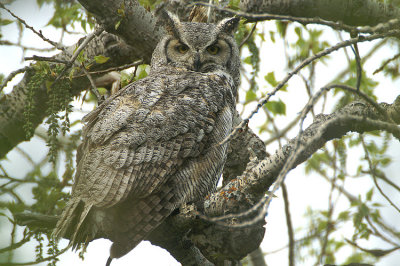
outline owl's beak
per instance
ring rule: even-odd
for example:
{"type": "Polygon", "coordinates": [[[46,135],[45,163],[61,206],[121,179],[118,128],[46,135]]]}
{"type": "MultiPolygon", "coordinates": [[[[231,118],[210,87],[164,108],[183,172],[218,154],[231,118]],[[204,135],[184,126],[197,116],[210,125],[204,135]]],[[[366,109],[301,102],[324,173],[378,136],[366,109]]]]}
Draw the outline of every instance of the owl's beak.
{"type": "Polygon", "coordinates": [[[193,70],[195,71],[199,71],[201,67],[202,64],[201,63],[200,57],[199,53],[197,53],[194,55],[193,62],[193,70]]]}

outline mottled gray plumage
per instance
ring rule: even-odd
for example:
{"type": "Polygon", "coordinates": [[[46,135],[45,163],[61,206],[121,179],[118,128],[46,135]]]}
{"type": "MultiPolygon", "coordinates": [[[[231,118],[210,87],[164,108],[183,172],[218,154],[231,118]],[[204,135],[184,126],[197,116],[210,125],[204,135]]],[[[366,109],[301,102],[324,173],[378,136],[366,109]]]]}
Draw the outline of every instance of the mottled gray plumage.
{"type": "Polygon", "coordinates": [[[62,214],[54,232],[57,237],[69,237],[74,247],[80,243],[86,243],[94,238],[99,230],[108,231],[108,236],[113,242],[110,258],[118,258],[129,252],[181,204],[201,199],[214,190],[222,170],[226,155],[226,145],[218,145],[231,131],[237,87],[239,83],[239,55],[237,46],[232,36],[237,25],[238,19],[226,19],[216,25],[203,23],[182,23],[172,14],[166,14],[163,22],[168,32],[160,42],[154,52],[149,76],[129,85],[109,98],[84,118],[86,125],[83,130],[83,142],[78,151],[77,158],[77,170],[70,200],[62,214]],[[111,227],[104,230],[104,226],[111,227]]]}

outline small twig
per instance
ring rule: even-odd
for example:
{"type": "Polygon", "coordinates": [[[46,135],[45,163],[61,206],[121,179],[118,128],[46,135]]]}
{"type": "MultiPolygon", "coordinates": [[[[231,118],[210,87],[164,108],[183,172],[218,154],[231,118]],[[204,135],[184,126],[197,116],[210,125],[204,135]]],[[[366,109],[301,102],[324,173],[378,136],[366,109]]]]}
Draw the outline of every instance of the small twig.
{"type": "Polygon", "coordinates": [[[11,41],[5,40],[0,40],[0,45],[14,46],[19,47],[25,50],[29,50],[41,52],[50,52],[55,50],[56,49],[55,47],[45,48],[31,47],[23,45],[19,43],[9,42],[11,41]]]}
{"type": "Polygon", "coordinates": [[[0,249],[0,253],[4,253],[5,252],[14,250],[20,247],[24,244],[30,241],[31,235],[28,234],[28,236],[23,238],[23,239],[18,242],[14,243],[11,245],[4,248],[2,248],[0,249]]]}
{"type": "Polygon", "coordinates": [[[382,63],[381,67],[380,67],[373,72],[374,75],[382,71],[386,66],[387,65],[391,62],[395,60],[400,57],[400,53],[397,54],[391,58],[387,60],[382,63]]]}
{"type": "Polygon", "coordinates": [[[43,40],[48,43],[60,50],[65,51],[66,48],[62,46],[61,46],[57,43],[48,39],[42,34],[41,30],[37,31],[32,27],[27,24],[26,21],[20,18],[16,15],[10,10],[5,7],[3,3],[0,3],[0,7],[7,11],[8,13],[22,23],[25,27],[29,29],[43,40]]]}
{"type": "Polygon", "coordinates": [[[82,69],[89,80],[91,85],[91,89],[92,93],[96,96],[98,104],[99,105],[100,105],[102,101],[102,97],[99,92],[93,79],[90,74],[86,69],[83,63],[82,64],[82,69]]]}
{"type": "Polygon", "coordinates": [[[393,241],[387,237],[382,234],[371,221],[370,216],[367,216],[365,217],[368,223],[373,230],[372,229],[372,234],[373,234],[377,237],[378,237],[387,242],[393,245],[396,245],[395,241],[393,241]]]}
{"type": "Polygon", "coordinates": [[[392,120],[387,113],[382,107],[366,94],[359,90],[355,89],[350,86],[342,84],[335,84],[330,86],[334,87],[339,88],[353,93],[358,95],[362,98],[368,103],[370,104],[380,113],[387,119],[387,121],[393,122],[392,120]]]}
{"type": "Polygon", "coordinates": [[[400,187],[393,182],[389,179],[386,176],[383,172],[379,172],[375,174],[377,175],[376,176],[387,183],[388,184],[394,188],[398,191],[400,192],[400,187]]]}
{"type": "Polygon", "coordinates": [[[14,148],[14,150],[15,148],[17,152],[18,151],[21,155],[23,157],[27,160],[28,160],[34,167],[35,163],[30,155],[21,148],[18,146],[14,148]]]}
{"type": "Polygon", "coordinates": [[[300,118],[300,116],[297,116],[293,121],[284,128],[281,130],[279,130],[278,134],[275,135],[265,141],[264,142],[265,145],[269,145],[270,144],[276,140],[281,138],[281,137],[285,136],[286,133],[294,127],[299,120],[300,118]]]}
{"type": "Polygon", "coordinates": [[[376,172],[376,168],[373,164],[369,155],[369,152],[365,143],[364,139],[362,135],[360,135],[360,138],[365,155],[365,159],[367,160],[371,175],[372,175],[374,183],[377,188],[383,197],[400,213],[400,210],[392,201],[383,191],[379,185],[377,181],[376,172]]]}
{"type": "MultiPolygon", "coordinates": [[[[384,39],[382,40],[381,40],[372,48],[368,51],[368,53],[361,58],[361,62],[364,63],[374,55],[377,50],[378,50],[388,42],[388,39],[384,39]]],[[[337,75],[332,79],[330,83],[343,79],[343,77],[349,73],[349,69],[347,67],[344,69],[337,75]]],[[[346,52],[344,53],[347,54],[346,49],[342,49],[346,52]]],[[[346,57],[348,58],[348,54],[346,57]]],[[[348,61],[350,61],[349,59],[348,61]]]]}
{"type": "Polygon", "coordinates": [[[374,182],[374,183],[383,197],[389,202],[392,207],[394,207],[400,214],[400,210],[391,200],[383,191],[379,185],[377,181],[377,178],[375,174],[372,175],[374,182]]]}
{"type": "Polygon", "coordinates": [[[250,32],[242,41],[239,46],[240,49],[249,39],[250,39],[254,32],[256,28],[257,24],[257,22],[255,23],[254,24],[250,32]]]}
{"type": "Polygon", "coordinates": [[[359,90],[360,92],[360,88],[362,77],[362,70],[361,61],[359,53],[359,51],[357,43],[354,43],[351,47],[353,52],[355,56],[356,62],[357,80],[356,87],[358,92],[359,90]]]}
{"type": "MultiPolygon", "coordinates": [[[[89,71],[88,73],[92,75],[98,75],[114,71],[121,71],[131,67],[135,67],[143,63],[143,58],[132,63],[123,65],[123,66],[109,68],[104,70],[98,71],[89,71]]],[[[73,76],[73,78],[76,78],[86,76],[86,74],[80,74],[82,75],[73,76]]],[[[136,68],[135,71],[134,73],[136,73],[136,68]]]]}
{"type": "Polygon", "coordinates": [[[334,177],[330,180],[331,186],[331,187],[328,199],[328,205],[327,221],[325,233],[321,247],[321,252],[319,256],[315,265],[320,265],[324,264],[323,259],[326,253],[326,251],[328,244],[329,236],[332,231],[333,227],[332,218],[333,213],[335,204],[333,202],[333,194],[335,187],[337,177],[336,152],[337,152],[335,147],[335,151],[334,156],[332,159],[332,166],[334,171],[333,176],[334,177]]]}
{"type": "Polygon", "coordinates": [[[32,68],[30,66],[26,66],[26,67],[16,70],[10,73],[7,77],[3,82],[0,87],[0,92],[2,92],[2,91],[6,86],[8,82],[12,80],[15,76],[21,73],[23,73],[27,71],[32,68]]]}
{"type": "MultiPolygon", "coordinates": [[[[305,85],[306,91],[309,97],[309,100],[312,96],[312,87],[315,87],[311,85],[310,82],[312,74],[312,73],[316,73],[314,71],[315,68],[314,67],[309,67],[313,69],[310,70],[310,75],[309,79],[306,79],[305,76],[300,73],[299,75],[303,81],[304,85],[305,85]]],[[[311,112],[314,119],[315,117],[315,112],[313,107],[311,110],[311,112]]],[[[310,65],[312,66],[314,64],[310,65]]]]}
{"type": "Polygon", "coordinates": [[[352,241],[348,240],[350,239],[345,238],[346,242],[356,247],[362,251],[370,254],[374,256],[375,257],[382,257],[391,253],[392,252],[397,250],[400,249],[400,246],[397,246],[387,250],[377,249],[366,249],[361,247],[356,243],[352,241]]]}
{"type": "Polygon", "coordinates": [[[295,244],[293,228],[290,211],[288,195],[286,187],[284,183],[281,185],[284,202],[285,212],[287,227],[288,231],[289,245],[289,250],[288,254],[289,266],[294,266],[295,264],[295,253],[294,255],[295,248],[295,244]]]}
{"type": "Polygon", "coordinates": [[[27,60],[44,61],[51,62],[55,63],[68,64],[69,62],[65,60],[62,60],[51,57],[46,57],[33,55],[32,57],[26,57],[23,59],[27,60]]]}

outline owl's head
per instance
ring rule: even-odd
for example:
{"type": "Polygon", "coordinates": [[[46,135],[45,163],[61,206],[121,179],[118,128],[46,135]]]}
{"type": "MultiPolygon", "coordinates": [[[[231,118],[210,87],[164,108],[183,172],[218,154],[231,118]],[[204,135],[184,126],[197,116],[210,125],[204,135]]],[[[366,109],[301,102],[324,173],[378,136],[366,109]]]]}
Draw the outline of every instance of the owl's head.
{"type": "Polygon", "coordinates": [[[231,75],[238,87],[240,77],[239,68],[240,64],[239,51],[238,47],[233,35],[236,30],[239,20],[238,18],[227,18],[221,21],[217,24],[186,22],[181,22],[178,17],[168,12],[163,12],[162,19],[167,34],[163,37],[157,46],[153,54],[151,65],[152,71],[166,66],[170,66],[187,70],[206,73],[221,70],[231,75]]]}

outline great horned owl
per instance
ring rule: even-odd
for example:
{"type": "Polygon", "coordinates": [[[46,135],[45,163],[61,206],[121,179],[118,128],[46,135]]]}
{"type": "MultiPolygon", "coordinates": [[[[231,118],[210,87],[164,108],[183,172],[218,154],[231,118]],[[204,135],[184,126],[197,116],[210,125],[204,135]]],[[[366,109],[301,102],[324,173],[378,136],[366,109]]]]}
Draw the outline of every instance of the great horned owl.
{"type": "Polygon", "coordinates": [[[101,232],[103,237],[109,238],[113,243],[110,253],[110,258],[118,258],[129,252],[177,208],[182,204],[201,199],[214,190],[221,174],[227,151],[227,144],[219,144],[231,132],[235,101],[240,78],[239,71],[240,61],[238,47],[233,37],[238,23],[238,18],[227,18],[216,24],[182,22],[175,16],[165,12],[164,19],[166,34],[158,44],[153,54],[149,76],[131,84],[110,97],[84,118],[86,125],[83,130],[83,141],[77,153],[77,170],[71,196],[58,222],[54,233],[55,237],[66,237],[70,239],[73,246],[91,241],[101,232]]]}

